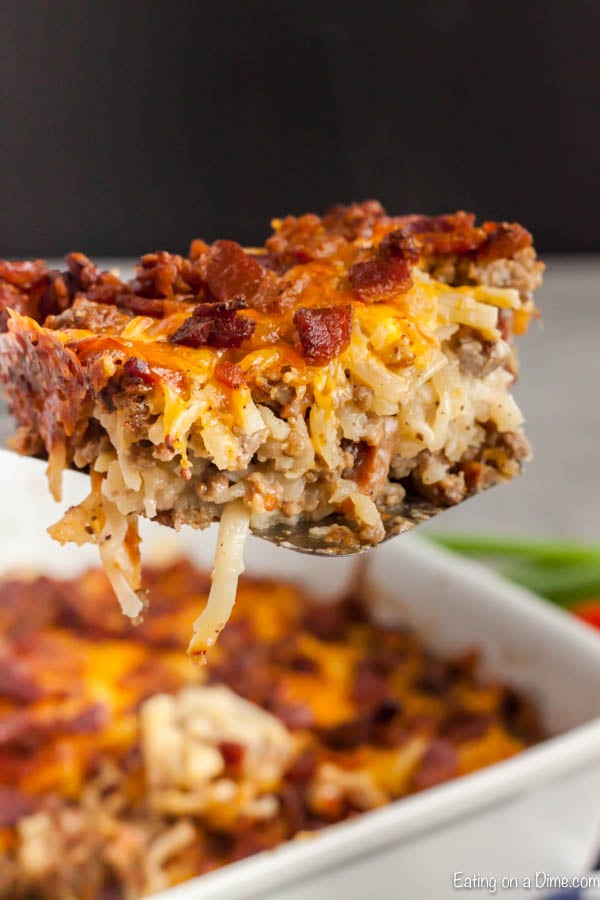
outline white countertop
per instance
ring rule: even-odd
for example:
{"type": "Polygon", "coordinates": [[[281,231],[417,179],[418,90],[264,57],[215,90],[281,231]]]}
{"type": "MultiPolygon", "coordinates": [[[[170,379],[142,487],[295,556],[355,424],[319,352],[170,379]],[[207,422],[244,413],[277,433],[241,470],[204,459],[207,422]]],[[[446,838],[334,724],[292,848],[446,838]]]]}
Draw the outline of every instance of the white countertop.
{"type": "MultiPolygon", "coordinates": [[[[521,377],[516,390],[517,398],[526,417],[526,432],[534,447],[534,458],[523,475],[509,485],[496,488],[449,511],[425,528],[440,530],[518,533],[600,539],[600,475],[596,465],[600,465],[600,256],[546,257],[547,267],[544,286],[537,295],[543,321],[533,324],[528,335],[520,341],[521,377]]],[[[4,407],[0,406],[0,439],[4,440],[11,430],[4,407]]],[[[131,261],[108,261],[110,267],[117,265],[125,275],[131,270],[131,261]]]]}

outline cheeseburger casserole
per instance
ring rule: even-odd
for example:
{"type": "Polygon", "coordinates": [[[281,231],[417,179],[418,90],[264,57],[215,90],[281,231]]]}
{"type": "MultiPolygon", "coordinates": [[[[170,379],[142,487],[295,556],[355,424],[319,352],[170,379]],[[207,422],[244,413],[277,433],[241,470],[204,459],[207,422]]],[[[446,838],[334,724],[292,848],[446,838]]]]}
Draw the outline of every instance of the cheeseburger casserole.
{"type": "Polygon", "coordinates": [[[418,521],[420,511],[448,507],[493,484],[513,478],[529,455],[520,412],[510,392],[518,370],[512,338],[524,332],[535,311],[532,294],[541,282],[542,265],[536,258],[530,234],[518,224],[486,222],[478,226],[472,214],[389,216],[376,201],[335,208],[322,218],[312,214],[273,220],[273,232],[262,247],[244,248],[231,240],[193,241],[187,257],[157,251],[142,257],[133,280],[124,283],[114,271],[101,271],[80,252],[67,256],[65,271],[50,270],[44,262],[0,262],[0,374],[18,429],[11,445],[21,453],[47,457],[50,488],[57,499],[65,466],[89,471],[92,492],[51,530],[57,541],[97,542],[105,570],[126,616],[139,619],[147,602],[140,586],[139,515],[176,528],[185,523],[201,530],[215,520],[221,523],[210,601],[194,628],[189,653],[201,659],[230,616],[247,532],[265,534],[274,526],[307,525],[325,553],[349,552],[384,539],[386,508],[400,509],[399,531],[418,521]]]}

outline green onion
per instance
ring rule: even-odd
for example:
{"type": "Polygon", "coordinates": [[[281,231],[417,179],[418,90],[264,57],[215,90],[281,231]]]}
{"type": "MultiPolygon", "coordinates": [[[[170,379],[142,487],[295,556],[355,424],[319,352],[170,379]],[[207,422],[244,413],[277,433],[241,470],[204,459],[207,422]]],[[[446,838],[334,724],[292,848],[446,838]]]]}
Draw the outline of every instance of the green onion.
{"type": "Polygon", "coordinates": [[[509,556],[529,559],[541,562],[560,564],[596,560],[600,562],[600,546],[572,541],[547,540],[515,537],[470,535],[447,535],[434,533],[429,535],[429,539],[457,552],[472,555],[501,556],[509,556]]]}
{"type": "Polygon", "coordinates": [[[568,541],[472,535],[445,535],[432,534],[429,538],[446,548],[481,560],[489,564],[504,577],[559,605],[567,607],[581,600],[600,596],[600,546],[568,541]]]}

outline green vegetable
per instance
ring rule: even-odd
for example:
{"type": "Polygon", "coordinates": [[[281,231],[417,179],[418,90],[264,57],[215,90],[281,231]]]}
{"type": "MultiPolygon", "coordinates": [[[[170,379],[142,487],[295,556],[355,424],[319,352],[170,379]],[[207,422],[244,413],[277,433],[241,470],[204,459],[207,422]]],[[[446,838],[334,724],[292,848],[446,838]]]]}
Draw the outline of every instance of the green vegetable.
{"type": "Polygon", "coordinates": [[[431,534],[430,539],[450,550],[479,559],[489,564],[505,577],[562,606],[568,607],[583,599],[600,596],[600,546],[576,542],[497,536],[431,534]]]}

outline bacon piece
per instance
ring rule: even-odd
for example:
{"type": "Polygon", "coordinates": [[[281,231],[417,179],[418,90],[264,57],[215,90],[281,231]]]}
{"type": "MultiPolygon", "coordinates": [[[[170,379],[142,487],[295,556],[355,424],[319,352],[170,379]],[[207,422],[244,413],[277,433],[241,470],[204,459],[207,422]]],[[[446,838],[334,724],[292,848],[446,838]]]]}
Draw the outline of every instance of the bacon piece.
{"type": "Polygon", "coordinates": [[[388,474],[395,441],[396,429],[396,423],[392,422],[384,429],[381,441],[375,446],[364,441],[356,442],[345,439],[342,440],[342,448],[345,452],[350,453],[353,459],[353,464],[344,471],[344,477],[354,480],[362,492],[375,494],[388,474]]]}
{"type": "Polygon", "coordinates": [[[243,762],[246,751],[246,747],[241,743],[234,741],[221,741],[218,745],[219,750],[227,767],[239,769],[243,762]]]}
{"type": "Polygon", "coordinates": [[[359,238],[364,239],[371,237],[374,225],[386,215],[385,209],[377,200],[369,200],[359,203],[353,203],[347,206],[338,204],[328,211],[322,220],[322,226],[329,232],[340,234],[348,241],[353,241],[359,238]]]}
{"type": "Polygon", "coordinates": [[[351,305],[319,308],[311,308],[299,307],[294,314],[293,320],[298,334],[304,357],[309,364],[316,365],[324,365],[344,351],[350,343],[353,311],[351,305]]]}
{"type": "MultiPolygon", "coordinates": [[[[189,296],[195,293],[190,282],[194,280],[194,270],[191,262],[176,254],[172,254],[165,251],[160,251],[153,253],[145,254],[136,268],[136,279],[129,284],[134,294],[151,299],[162,298],[171,299],[175,296],[189,296]]],[[[196,277],[197,289],[201,286],[196,277]]]]}
{"type": "Polygon", "coordinates": [[[423,665],[423,671],[416,682],[415,687],[419,690],[432,695],[442,695],[448,688],[452,680],[452,676],[449,668],[445,662],[432,657],[425,657],[423,665]]]}
{"type": "Polygon", "coordinates": [[[41,698],[43,692],[22,663],[9,652],[0,652],[0,697],[21,704],[31,703],[41,698]]]}
{"type": "Polygon", "coordinates": [[[65,257],[67,271],[53,270],[48,271],[47,283],[39,302],[39,308],[37,318],[39,322],[43,323],[47,316],[59,314],[70,307],[77,294],[89,291],[99,280],[100,274],[96,266],[84,254],[74,252],[65,257]]]}
{"type": "Polygon", "coordinates": [[[458,766],[458,759],[456,749],[449,741],[442,739],[436,739],[428,747],[413,777],[413,786],[415,790],[422,790],[449,780],[457,774],[458,766]]]}
{"type": "Polygon", "coordinates": [[[376,657],[371,659],[367,658],[360,660],[356,668],[351,694],[353,700],[362,708],[373,707],[380,703],[387,697],[389,690],[389,669],[385,664],[385,660],[380,660],[376,657]]]}
{"type": "Polygon", "coordinates": [[[71,294],[70,287],[72,283],[68,272],[64,273],[57,270],[51,270],[48,274],[47,284],[43,291],[39,301],[38,311],[36,317],[39,322],[43,323],[47,317],[57,315],[69,308],[75,293],[71,294]]]}
{"type": "Polygon", "coordinates": [[[171,343],[180,344],[194,348],[205,346],[216,348],[237,348],[254,333],[256,323],[254,319],[238,315],[238,310],[246,307],[245,301],[238,298],[228,302],[201,304],[195,308],[193,313],[169,339],[171,343]]]}
{"type": "Polygon", "coordinates": [[[177,298],[165,298],[149,297],[138,293],[134,293],[128,285],[124,285],[118,280],[105,280],[104,276],[111,273],[103,273],[103,281],[92,286],[86,296],[93,302],[104,305],[114,306],[140,316],[147,316],[160,319],[177,310],[177,303],[181,300],[191,298],[189,293],[177,298]]]}
{"type": "Polygon", "coordinates": [[[45,279],[48,273],[48,269],[45,261],[40,259],[31,261],[17,261],[13,262],[6,260],[0,260],[0,280],[5,280],[10,284],[25,291],[30,290],[45,279]]]}
{"type": "Polygon", "coordinates": [[[485,239],[485,232],[474,225],[475,218],[473,214],[460,211],[453,214],[447,214],[435,217],[419,216],[408,216],[403,223],[404,229],[416,236],[418,243],[425,253],[438,255],[455,254],[464,254],[478,249],[485,239]]]}
{"type": "Polygon", "coordinates": [[[386,234],[380,244],[379,249],[380,253],[390,258],[400,258],[405,260],[410,263],[416,263],[419,258],[419,250],[413,236],[409,230],[405,228],[399,228],[386,234]]]}
{"type": "Polygon", "coordinates": [[[256,260],[262,268],[273,272],[279,275],[283,274],[291,267],[291,261],[286,261],[283,257],[270,253],[255,253],[251,254],[252,258],[256,260]]]}
{"type": "Polygon", "coordinates": [[[276,232],[266,242],[266,249],[276,263],[277,269],[283,271],[292,266],[306,264],[314,260],[332,258],[341,254],[348,249],[348,243],[342,235],[323,227],[321,217],[310,213],[298,217],[288,216],[278,223],[276,232]]]}
{"type": "Polygon", "coordinates": [[[139,316],[149,316],[155,318],[163,318],[166,313],[164,301],[160,299],[148,298],[139,295],[123,293],[115,297],[115,305],[128,310],[139,316]]]}
{"type": "Polygon", "coordinates": [[[101,730],[108,724],[110,717],[108,708],[102,703],[94,703],[72,718],[60,723],[60,730],[72,734],[79,734],[96,732],[101,730]]]}
{"type": "Polygon", "coordinates": [[[482,712],[459,709],[453,713],[444,728],[444,735],[450,740],[460,743],[467,741],[474,740],[483,736],[488,730],[492,723],[494,718],[492,714],[488,712],[482,712]]]}
{"type": "Polygon", "coordinates": [[[320,730],[319,735],[325,746],[336,751],[349,751],[354,750],[364,744],[368,743],[371,729],[371,724],[368,718],[364,716],[359,718],[349,720],[328,728],[324,728],[320,730]]]}
{"type": "Polygon", "coordinates": [[[371,716],[371,720],[375,726],[380,726],[389,725],[395,717],[402,713],[404,709],[403,704],[398,700],[393,697],[386,697],[375,708],[371,716]]]}
{"type": "Polygon", "coordinates": [[[0,828],[10,828],[16,824],[21,818],[29,814],[34,808],[34,804],[32,798],[26,796],[19,788],[9,785],[0,785],[0,828]]]}
{"type": "Polygon", "coordinates": [[[532,236],[529,231],[517,223],[503,223],[484,222],[483,229],[487,236],[484,242],[477,251],[477,260],[484,263],[488,263],[501,258],[510,258],[516,253],[532,244],[532,236]]]}
{"type": "Polygon", "coordinates": [[[140,382],[147,386],[154,386],[157,380],[157,376],[152,371],[146,361],[136,357],[129,357],[125,362],[123,366],[123,370],[126,376],[134,382],[140,382]]]}
{"type": "Polygon", "coordinates": [[[109,711],[103,703],[92,704],[70,718],[58,711],[53,715],[42,719],[32,710],[18,710],[4,715],[0,721],[0,747],[33,752],[47,740],[65,734],[78,734],[98,732],[107,725],[109,718],[109,711]]]}
{"type": "Polygon", "coordinates": [[[227,301],[237,297],[242,297],[247,300],[251,299],[258,289],[264,274],[263,270],[255,258],[246,253],[237,242],[226,240],[217,240],[207,253],[208,259],[206,265],[205,277],[206,285],[212,299],[216,301],[227,301]]]}
{"type": "Polygon", "coordinates": [[[336,605],[315,604],[307,608],[301,624],[312,634],[324,642],[343,640],[345,636],[348,623],[348,618],[344,609],[340,604],[336,605]]]}
{"type": "Polygon", "coordinates": [[[311,728],[314,724],[315,719],[313,710],[308,703],[294,702],[289,702],[279,698],[275,697],[270,705],[270,710],[288,729],[306,729],[311,728]]]}
{"type": "Polygon", "coordinates": [[[238,389],[246,384],[246,379],[245,374],[240,366],[227,360],[220,359],[215,366],[215,378],[219,381],[225,384],[232,389],[238,389]]]}
{"type": "Polygon", "coordinates": [[[401,257],[393,257],[379,256],[374,258],[355,263],[350,268],[348,273],[350,282],[357,298],[363,301],[370,302],[383,295],[393,292],[406,292],[412,285],[411,265],[409,261],[401,257]]]}
{"type": "Polygon", "coordinates": [[[190,259],[194,262],[201,258],[209,249],[209,247],[204,240],[200,239],[192,239],[189,250],[189,255],[190,259]]]}
{"type": "Polygon", "coordinates": [[[72,293],[88,290],[91,286],[97,282],[100,273],[94,263],[83,253],[74,252],[67,255],[65,258],[70,279],[69,288],[72,293]]]}
{"type": "Polygon", "coordinates": [[[300,782],[305,781],[312,777],[315,773],[317,768],[317,759],[314,750],[308,748],[301,751],[287,771],[286,776],[289,781],[296,782],[300,782]]]}

